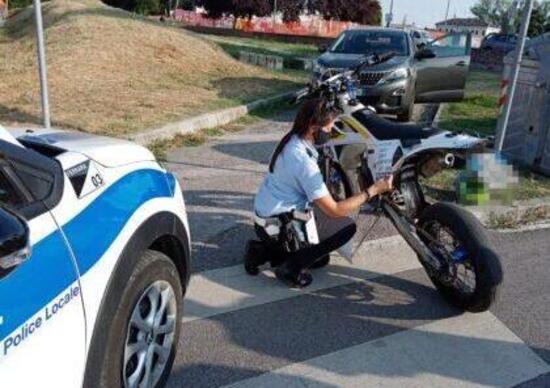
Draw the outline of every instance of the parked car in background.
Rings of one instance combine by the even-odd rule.
[[[499,51],[507,53],[514,50],[517,44],[518,40],[518,35],[514,34],[511,35],[494,33],[486,36],[482,41],[480,48],[483,50],[490,50]]]
[[[413,29],[409,31],[409,32],[414,43],[416,48],[420,49],[424,47],[433,40],[432,36],[431,35],[428,31],[424,30],[419,30]]]
[[[190,245],[188,224],[182,192],[175,177],[163,169],[148,150],[130,142],[75,132],[43,129],[7,131],[0,127],[0,386],[5,387],[160,387],[167,379],[174,359],[182,319],[182,300],[189,278]]]
[[[329,47],[319,47],[322,54],[314,63],[313,81],[317,80],[329,71],[336,72],[348,69],[356,65],[365,55],[374,53],[378,54],[395,53],[392,59],[379,65],[364,69],[359,76],[358,98],[363,104],[372,106],[381,113],[395,114],[400,121],[407,121],[411,119],[415,103],[428,103],[458,101],[463,99],[467,73],[470,63],[471,35],[462,33],[450,34],[429,42],[419,50],[414,43],[410,33],[404,30],[384,28],[365,28],[344,31]]]

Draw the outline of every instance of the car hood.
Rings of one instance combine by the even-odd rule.
[[[346,54],[327,52],[320,56],[318,60],[319,65],[329,68],[349,68],[357,64],[365,56],[361,54]],[[395,56],[386,62],[376,66],[368,67],[369,71],[387,71],[402,65],[408,61],[409,57],[405,56]]]
[[[80,132],[54,129],[12,129],[10,131],[19,141],[47,145],[65,151],[70,151],[80,153],[100,164],[107,167],[117,167],[143,161],[151,161],[155,160],[154,155],[146,148],[129,141],[84,133]]]

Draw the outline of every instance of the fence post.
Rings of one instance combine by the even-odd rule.
[[[533,0],[527,0],[525,6],[522,19],[519,41],[516,47],[515,58],[512,70],[512,76],[510,82],[509,94],[506,103],[502,127],[499,134],[497,151],[501,153],[503,149],[506,133],[509,122],[513,101],[516,89],[524,51],[528,28],[530,23],[530,19],[533,7]]]
[[[39,71],[41,94],[41,99],[43,122],[44,127],[48,130],[51,126],[50,117],[50,111],[48,94],[46,58],[44,43],[43,27],[41,3],[41,0],[34,0],[34,6],[36,27],[37,39],[37,47],[38,55]]]

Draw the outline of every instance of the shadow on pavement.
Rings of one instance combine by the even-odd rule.
[[[267,141],[263,142],[251,142],[229,143],[216,144],[213,147],[216,151],[235,157],[267,165],[270,161],[271,155],[277,145],[277,141]]]
[[[180,340],[178,362],[172,373],[170,386],[216,387],[251,378],[294,363],[301,363],[330,373],[347,377],[365,375],[396,377],[411,377],[424,374],[433,374],[477,385],[495,385],[489,377],[490,373],[473,373],[452,363],[401,362],[397,365],[375,362],[337,362],[333,365],[313,359],[341,350],[376,340],[381,352],[385,352],[385,337],[405,331],[423,346],[418,352],[445,349],[445,355],[457,351],[457,358],[464,359],[463,352],[476,350],[472,356],[485,358],[496,355],[520,354],[526,349],[523,343],[476,337],[476,332],[466,335],[423,330],[420,326],[434,321],[459,316],[461,311],[448,305],[426,279],[421,271],[414,270],[395,276],[383,276],[360,283],[354,283],[301,295],[291,298],[215,316],[186,324],[183,331],[189,333]],[[422,353],[414,354],[408,346],[403,355],[389,354],[400,359],[422,357]],[[266,282],[266,287],[276,287],[275,280],[261,277],[257,281]],[[351,268],[355,275],[372,276],[370,272]],[[312,386],[328,386],[309,377],[307,381]],[[193,354],[194,343],[201,344],[201,354]],[[538,352],[550,353],[549,349],[537,349]],[[297,385],[295,376],[288,381]],[[492,368],[489,358],[487,367]],[[223,368],[219,374],[216,368]]]

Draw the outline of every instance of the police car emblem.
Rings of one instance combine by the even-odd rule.
[[[81,198],[95,191],[104,185],[104,180],[96,165],[89,160],[76,165],[66,170],[66,173],[76,193],[77,197]]]

